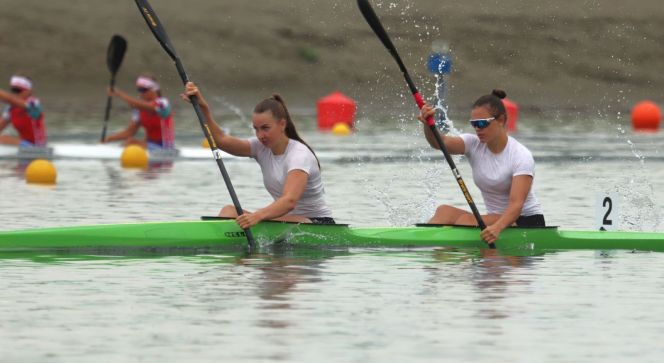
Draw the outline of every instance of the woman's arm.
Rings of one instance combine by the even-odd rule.
[[[117,88],[110,89],[110,87],[107,92],[109,96],[113,96],[117,97],[121,99],[131,106],[131,107],[141,109],[147,111],[155,111],[155,107],[153,103],[137,98],[131,96]]]
[[[426,139],[432,148],[436,149],[440,149],[440,148],[434,134],[426,120],[430,117],[434,117],[436,110],[431,106],[425,103],[418,118],[423,124],[424,133]],[[465,154],[465,145],[463,139],[459,137],[446,136],[441,134],[441,138],[445,145],[445,147],[450,154]]]
[[[112,134],[105,138],[104,143],[109,142],[121,140],[125,140],[135,135],[138,130],[140,126],[136,121],[131,121],[129,125],[123,130],[119,132]]]
[[[190,102],[189,97],[194,96],[198,97],[199,104],[206,120],[205,121],[208,126],[212,137],[219,148],[224,151],[236,156],[243,156],[247,157],[251,156],[251,146],[249,141],[228,135],[218,126],[213,117],[208,104],[198,88],[193,82],[188,82],[185,87],[185,92],[182,96],[183,100]]]
[[[520,175],[512,177],[512,185],[510,191],[509,199],[507,207],[502,215],[498,219],[498,220],[481,232],[481,237],[487,242],[492,243],[496,241],[501,231],[515,223],[521,214],[524,204],[532,185],[533,177],[529,175]]]
[[[253,213],[245,213],[237,218],[237,223],[243,228],[248,228],[263,220],[268,220],[284,216],[294,209],[305,189],[309,177],[307,173],[302,170],[292,170],[287,175],[283,191],[282,196],[269,205]]]
[[[27,102],[23,99],[15,95],[4,90],[0,90],[0,100],[2,100],[6,102],[15,107],[23,108],[23,109],[27,108]]]
[[[4,118],[0,116],[0,135],[9,124],[9,120],[7,120]]]

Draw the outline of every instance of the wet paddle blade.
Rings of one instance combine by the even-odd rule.
[[[362,14],[374,32],[379,38],[386,48],[388,48],[390,51],[396,48],[395,47],[370,4],[368,0],[358,0],[357,3],[360,10]]]
[[[368,0],[357,0],[357,3],[360,10],[365,19],[376,35],[380,40],[395,60],[399,68],[403,74],[410,90],[414,94],[418,93],[417,89],[414,84],[408,72],[397,51],[397,50],[376,14]]]

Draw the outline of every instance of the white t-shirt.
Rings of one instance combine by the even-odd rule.
[[[301,170],[308,174],[308,180],[304,191],[296,205],[295,209],[288,214],[310,218],[332,217],[332,211],[327,205],[324,198],[324,188],[318,163],[313,153],[302,142],[290,139],[285,152],[281,155],[274,155],[271,150],[263,145],[256,137],[249,139],[251,147],[251,157],[256,159],[262,170],[264,185],[268,192],[275,200],[281,197],[288,173],[293,170]]]
[[[461,134],[465,147],[465,154],[471,164],[474,182],[481,192],[489,214],[503,214],[508,205],[513,176],[526,175],[534,176],[534,170],[535,166],[533,156],[527,148],[513,138],[509,136],[505,149],[497,154],[492,153],[486,144],[481,143],[476,134]],[[529,216],[537,214],[543,214],[541,206],[535,197],[532,186],[524,203],[520,216]]]

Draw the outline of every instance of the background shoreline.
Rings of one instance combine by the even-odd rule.
[[[614,116],[627,113],[641,99],[664,100],[664,74],[658,70],[664,55],[664,32],[660,32],[664,17],[658,1],[647,0],[635,5],[616,0],[586,1],[563,0],[551,5],[520,0],[447,2],[432,0],[411,0],[397,3],[372,2],[425,98],[433,100],[435,78],[424,67],[433,42],[444,40],[450,45],[454,64],[450,80],[451,117],[461,118],[475,99],[496,87],[506,89],[508,97],[519,103],[524,117],[559,117]],[[360,112],[388,115],[396,113],[416,113],[396,65],[362,18],[354,1],[293,0],[286,3],[273,0],[244,3],[197,0],[188,1],[186,6],[176,0],[155,0],[151,3],[161,18],[190,75],[211,97],[220,97],[248,113],[256,102],[274,92],[280,92],[294,109],[314,109],[317,99],[337,89],[358,101]],[[118,86],[131,92],[136,74],[148,69],[159,76],[165,93],[174,103],[182,87],[174,67],[146,27],[133,2],[107,2],[99,0],[69,0],[65,2],[46,2],[39,0],[0,0],[0,56],[4,64],[0,73],[0,86],[16,71],[23,70],[35,78],[37,95],[41,97],[47,111],[101,113],[109,77],[105,62],[106,48],[113,33],[123,34],[129,42],[128,53],[118,75]]]

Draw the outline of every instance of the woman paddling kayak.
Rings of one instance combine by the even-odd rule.
[[[188,82],[185,87],[185,92],[182,96],[187,102],[190,96],[197,96],[215,142],[223,151],[234,155],[254,158],[261,167],[265,187],[274,199],[272,203],[254,212],[245,211],[238,218],[234,205],[226,205],[220,212],[221,217],[236,218],[241,228],[248,228],[263,220],[274,220],[307,223],[334,224],[331,211],[325,201],[320,165],[313,151],[298,134],[283,99],[276,94],[260,102],[255,106],[252,116],[252,122],[256,137],[243,139],[227,135],[214,121],[209,106],[194,83]]]
[[[104,142],[108,142],[124,140],[125,144],[137,144],[150,150],[161,149],[174,149],[174,125],[170,103],[161,93],[159,84],[153,76],[149,74],[143,74],[137,78],[136,85],[139,97],[135,98],[116,88],[108,90],[108,95],[118,97],[134,108],[134,113],[132,119],[127,127],[123,130],[105,138]],[[145,140],[139,140],[134,138],[140,127],[144,127],[146,136]]]
[[[481,217],[487,226],[480,236],[489,243],[495,242],[502,230],[509,226],[544,226],[545,222],[542,209],[532,190],[535,164],[531,152],[519,142],[507,134],[506,126],[507,116],[502,100],[507,94],[501,90],[494,90],[491,94],[480,97],[473,105],[470,117],[470,124],[475,130],[475,134],[463,134],[458,137],[450,136],[442,136],[445,146],[450,154],[464,154],[468,159],[472,169],[474,182],[481,191],[488,214]],[[440,205],[428,223],[436,224],[478,225],[472,213],[449,205]],[[439,149],[432,131],[426,124],[426,119],[435,115],[435,108],[425,104],[418,119],[425,124],[424,128],[426,139],[433,148]]]
[[[32,92],[33,88],[33,81],[28,77],[20,75],[13,75],[10,80],[11,93],[0,89],[0,100],[9,104],[5,109],[0,117],[0,134],[11,123],[18,133],[18,137],[6,135],[0,135],[0,144],[18,145],[22,147],[26,147],[37,146],[41,147],[46,146],[47,139],[44,121],[44,114],[39,99],[33,96]]]

